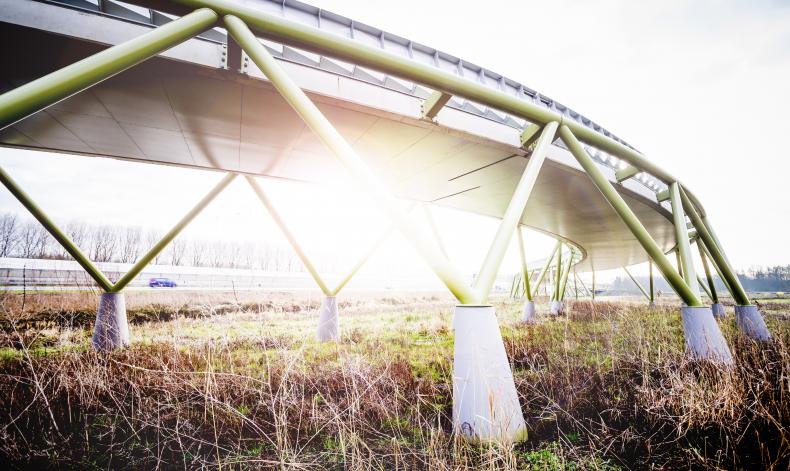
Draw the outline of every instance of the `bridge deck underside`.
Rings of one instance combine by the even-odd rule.
[[[348,177],[340,165],[266,80],[234,72],[155,58],[26,119],[0,133],[0,145],[209,168],[321,183],[344,183]],[[502,216],[529,157],[529,153],[496,140],[420,120],[409,116],[345,100],[341,97],[312,94],[319,107],[386,184],[400,197],[429,202],[492,217]],[[568,152],[554,145],[543,168],[521,222],[543,232],[561,236],[581,246],[588,255],[578,270],[615,268],[647,260],[643,249],[581,170],[569,163]],[[98,45],[3,24],[4,37],[17,37],[15,44],[6,41],[0,46],[7,64],[0,77],[0,88],[10,89],[102,49]],[[674,246],[673,227],[664,208],[629,190],[621,189],[624,198],[665,252]],[[382,94],[383,99],[399,99],[391,94]]]

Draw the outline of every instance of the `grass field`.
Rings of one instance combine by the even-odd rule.
[[[437,469],[786,469],[790,463],[790,305],[765,304],[766,316],[776,341],[759,346],[736,335],[731,306],[722,327],[738,359],[732,370],[685,358],[678,308],[669,304],[652,311],[636,303],[572,302],[567,316],[550,320],[544,311],[538,326],[519,324],[520,301],[500,300],[496,306],[529,432],[527,441],[514,445],[468,443],[452,435],[452,300],[441,294],[357,294],[340,302],[342,342],[324,345],[313,340],[320,297],[282,293],[156,293],[127,295],[134,345],[109,355],[94,354],[89,345],[97,295],[89,293],[4,294],[0,354],[0,467],[118,468]]]

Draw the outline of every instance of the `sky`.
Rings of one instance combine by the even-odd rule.
[[[448,1],[312,0],[312,4],[450,53],[516,80],[575,109],[616,133],[686,184],[700,198],[735,268],[790,263],[786,234],[790,231],[789,151],[785,142],[790,124],[790,1],[678,0],[649,1],[603,0],[452,2]],[[65,218],[112,224],[129,224],[166,229],[220,178],[216,173],[102,159],[34,153],[0,148],[0,162],[49,212]],[[310,253],[355,253],[387,225],[372,207],[347,193],[312,189],[267,179],[266,185]],[[282,245],[286,244],[243,182],[237,181],[188,228],[184,236],[200,234],[246,240],[264,239]],[[466,272],[475,272],[496,229],[496,221],[447,210],[434,212],[453,260]],[[399,268],[406,273],[426,271],[405,242],[396,235],[390,238],[371,264],[372,270]],[[534,259],[549,253],[551,242],[541,235],[529,235],[526,242]],[[7,192],[0,193],[0,211],[23,211]],[[501,271],[517,271],[518,259],[513,242]]]

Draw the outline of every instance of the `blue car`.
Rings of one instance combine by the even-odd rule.
[[[149,281],[149,287],[168,287],[173,288],[178,286],[173,280],[166,278],[151,278]]]

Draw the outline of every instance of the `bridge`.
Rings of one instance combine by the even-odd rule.
[[[375,247],[358,259],[340,285],[330,289],[310,261],[255,177],[357,186],[389,218],[460,302],[456,312],[456,420],[478,438],[516,438],[524,426],[489,294],[509,242],[516,234],[522,255],[525,322],[535,322],[534,294],[545,279],[553,282],[552,313],[561,314],[569,273],[611,269],[649,261],[665,278],[685,304],[681,311],[688,350],[695,356],[731,363],[732,357],[715,318],[723,315],[710,274],[716,270],[736,301],[736,322],[743,333],[764,341],[771,338],[759,311],[750,301],[733,270],[699,199],[680,181],[602,125],[515,80],[433,48],[313,6],[290,0],[141,0],[128,3],[106,0],[0,0],[1,48],[8,65],[0,73],[0,145],[11,147],[215,170],[219,182],[156,245],[113,284],[1,167],[0,180],[103,289],[94,336],[96,349],[109,350],[129,343],[122,290],[235,178],[246,178],[326,296],[319,318],[319,338],[338,339],[337,296]],[[438,205],[502,219],[500,226],[474,283],[469,284],[442,252],[432,233],[408,217],[403,204]],[[541,267],[527,267],[527,257],[536,257],[521,242],[522,226],[557,238],[557,247]],[[704,305],[690,247],[695,243],[703,260],[713,306]],[[496,399],[493,411],[479,399],[493,392]],[[483,364],[490,373],[478,377]],[[652,284],[645,297],[653,301]],[[675,252],[677,267],[667,256]]]

